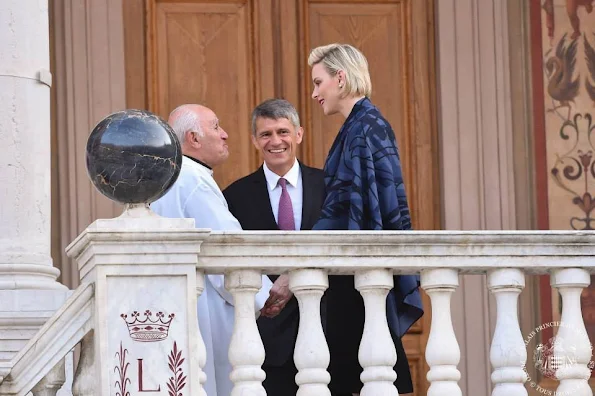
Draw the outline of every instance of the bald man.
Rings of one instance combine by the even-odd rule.
[[[227,134],[221,126],[215,113],[208,108],[200,105],[189,104],[178,107],[171,112],[168,122],[180,141],[183,155],[182,167],[178,178],[172,187],[163,197],[151,204],[152,210],[165,217],[176,218],[195,218],[195,227],[216,230],[238,231],[242,229],[237,219],[229,212],[227,203],[213,176],[213,168],[223,163],[228,157]],[[207,362],[204,370],[207,375],[205,390],[209,396],[230,396],[233,386],[229,377],[232,368],[228,358],[228,351],[233,329],[234,317],[233,297],[224,287],[224,275],[207,275],[204,290],[198,301],[198,316],[200,331],[207,350]],[[257,313],[263,308],[268,297],[272,283],[266,275],[262,277],[262,287],[256,296],[255,306]]]

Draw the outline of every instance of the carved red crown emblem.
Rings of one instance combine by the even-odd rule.
[[[124,314],[120,315],[126,323],[128,328],[130,337],[135,341],[144,342],[154,342],[161,341],[167,338],[170,325],[176,314],[172,313],[164,320],[165,314],[162,312],[157,312],[154,320],[152,312],[147,309],[144,313],[144,319],[140,319],[141,314],[139,312],[135,311],[130,315],[132,320],[128,320],[128,315]]]

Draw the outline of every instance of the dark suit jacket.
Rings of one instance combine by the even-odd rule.
[[[223,191],[231,212],[238,220],[244,230],[279,230],[272,211],[264,171],[262,165],[257,171],[233,183]],[[273,319],[261,317],[257,322],[265,349],[266,355],[264,366],[281,366],[293,357],[293,352],[297,335],[299,320],[299,313],[297,301],[294,296],[279,314]],[[311,230],[318,219],[325,197],[324,172],[319,169],[308,167],[300,163],[303,191],[301,230]],[[273,282],[278,275],[269,275]]]

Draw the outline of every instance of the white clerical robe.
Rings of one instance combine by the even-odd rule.
[[[170,190],[162,197],[151,204],[151,209],[161,216],[173,218],[195,218],[195,227],[230,231],[241,230],[241,226],[235,217],[229,212],[227,203],[220,189],[214,180],[212,170],[184,155],[180,175]],[[207,378],[205,389],[208,396],[230,396],[233,384],[229,378],[232,368],[227,355],[233,330],[234,319],[233,296],[224,288],[224,275],[206,275],[205,280],[205,288],[198,300],[197,310],[200,330],[207,352],[207,360],[204,368]],[[256,296],[255,305],[256,312],[259,312],[268,298],[272,283],[266,275],[262,277],[262,287]]]

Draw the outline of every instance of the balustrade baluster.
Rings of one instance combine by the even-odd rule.
[[[264,347],[256,324],[255,309],[255,296],[262,284],[262,276],[260,271],[250,270],[235,270],[225,276],[225,286],[234,297],[235,312],[234,319],[234,327],[230,345],[229,358],[233,368],[231,375],[231,379],[234,384],[231,396],[267,396],[262,383],[265,378],[265,374],[261,367],[264,361],[265,355]]]
[[[397,359],[396,350],[390,332],[386,316],[386,300],[388,293],[393,286],[393,275],[391,271],[377,269],[357,272],[355,276],[355,287],[363,297],[365,309],[365,321],[363,333],[358,355],[363,371],[361,375],[361,380],[364,385],[361,391],[361,396],[372,396],[376,395],[391,396],[398,396],[398,392],[394,384],[397,377],[394,369]]]
[[[554,342],[554,364],[558,366],[556,376],[560,383],[557,389],[557,395],[592,396],[593,394],[588,382],[591,374],[589,366],[592,354],[592,349],[583,320],[581,309],[581,295],[582,289],[588,287],[590,283],[590,275],[586,270],[575,268],[554,270],[551,279],[551,285],[559,290],[562,297],[562,310],[561,321]]]
[[[63,358],[50,371],[30,392],[35,396],[55,396],[59,389],[62,388],[66,378],[65,373],[65,362]]]
[[[426,350],[426,361],[430,368],[427,378],[430,383],[427,396],[462,396],[462,391],[458,384],[461,375],[457,367],[460,360],[460,349],[453,330],[450,303],[452,295],[459,284],[458,271],[451,269],[432,269],[422,271],[421,278],[421,285],[430,297],[432,315],[430,332]]]
[[[298,300],[300,319],[298,334],[294,354],[294,359],[298,372],[296,376],[296,384],[300,386],[296,396],[330,396],[328,385],[330,381],[330,375],[327,370],[330,362],[329,349],[322,329],[320,310],[321,299],[328,286],[328,277],[324,270],[306,269],[291,272],[289,287]]]
[[[97,387],[96,380],[96,373],[94,369],[95,352],[94,337],[94,331],[89,331],[83,338],[81,341],[81,346],[80,359],[74,375],[74,379],[72,389],[73,396],[95,396]]]
[[[490,360],[494,370],[491,377],[495,386],[492,392],[492,396],[528,396],[524,384],[528,378],[523,368],[527,359],[527,353],[520,327],[518,317],[518,297],[525,285],[525,280],[523,272],[517,269],[500,269],[488,273],[488,288],[495,296],[497,308],[497,321],[490,352]]]

